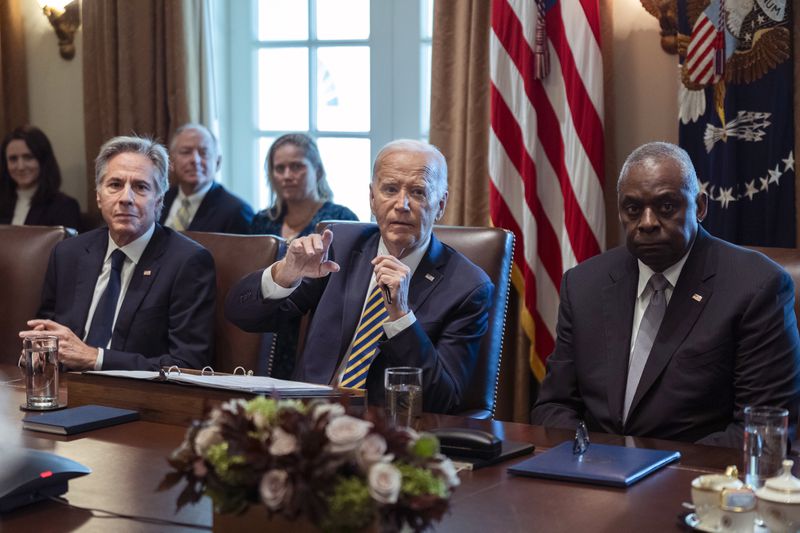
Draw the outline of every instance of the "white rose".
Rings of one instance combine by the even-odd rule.
[[[368,471],[370,466],[378,462],[390,462],[394,456],[390,454],[386,455],[387,445],[384,437],[375,433],[370,433],[361,443],[357,452],[357,462],[364,472]]]
[[[198,455],[204,457],[211,446],[224,442],[218,425],[209,425],[200,429],[195,436],[195,445]]]
[[[315,422],[327,413],[329,421],[345,414],[345,408],[339,403],[332,402],[330,403],[321,403],[316,405],[313,412],[312,417]]]
[[[369,492],[372,498],[380,503],[389,504],[396,503],[400,492],[401,486],[402,476],[399,470],[393,464],[383,463],[374,463],[369,471],[368,480]]]
[[[277,456],[287,455],[293,453],[297,450],[297,440],[295,436],[285,431],[281,427],[277,427],[273,430],[271,438],[272,439],[269,450],[270,454]]]
[[[265,505],[271,510],[277,510],[289,500],[291,496],[291,486],[289,482],[287,472],[283,470],[271,470],[263,475],[260,485],[260,492],[261,498]]]
[[[348,452],[354,450],[360,441],[367,435],[373,424],[348,415],[343,415],[334,419],[328,423],[325,429],[326,435],[330,442],[330,450],[334,453]]]
[[[435,462],[430,465],[430,469],[447,484],[449,488],[455,487],[460,484],[460,479],[456,468],[452,461],[447,457],[439,453],[435,458]]]

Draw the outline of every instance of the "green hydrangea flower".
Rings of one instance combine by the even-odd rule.
[[[410,451],[413,455],[422,459],[428,459],[432,458],[439,453],[440,445],[437,437],[429,433],[422,433],[418,439],[410,446]]]
[[[240,485],[246,483],[251,476],[248,473],[236,468],[245,465],[246,461],[245,457],[238,455],[231,456],[228,454],[229,442],[223,442],[209,447],[207,454],[206,459],[212,466],[215,472],[223,482],[233,485]]]
[[[408,464],[400,463],[396,465],[400,471],[402,476],[401,495],[411,497],[426,495],[435,495],[442,498],[446,498],[448,494],[446,486],[443,480],[434,475],[431,471],[416,467]]]
[[[331,494],[327,497],[328,509],[328,515],[321,525],[323,530],[332,533],[340,533],[356,531],[365,528],[373,521],[376,514],[375,503],[370,496],[365,480],[356,477],[338,478]]]

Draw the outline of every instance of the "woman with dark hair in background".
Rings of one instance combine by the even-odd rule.
[[[271,191],[271,206],[255,215],[251,225],[251,233],[279,235],[288,241],[314,232],[317,223],[323,220],[359,220],[349,208],[331,202],[333,194],[327,182],[324,168],[317,145],[307,134],[292,133],[281,136],[270,147],[265,164],[265,168]],[[294,369],[300,319],[288,319],[274,334],[268,363],[265,372],[275,378],[289,379]]]
[[[60,192],[61,174],[50,143],[46,135],[39,129],[33,126],[23,126],[15,129],[5,137],[0,148],[0,224],[64,226],[76,229],[80,226],[80,208],[76,200]]]

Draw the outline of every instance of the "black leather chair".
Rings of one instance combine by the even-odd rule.
[[[493,417],[495,408],[502,350],[513,253],[514,236],[511,232],[498,228],[476,227],[434,226],[433,232],[440,241],[458,251],[486,272],[495,287],[492,304],[489,310],[489,325],[480,347],[475,371],[465,393],[457,414],[479,419],[488,419]],[[318,232],[332,224],[365,224],[358,222],[324,221],[317,226]]]
[[[26,321],[35,317],[41,303],[42,287],[51,252],[56,244],[67,237],[76,234],[74,230],[58,226],[22,226],[0,225],[0,363],[17,364],[22,344],[18,334],[20,330],[27,329]]]
[[[215,346],[212,366],[217,371],[231,373],[237,366],[256,371],[259,367],[259,358],[263,351],[262,334],[245,332],[226,320],[224,314],[224,301],[229,289],[244,276],[254,271],[265,268],[274,262],[284,246],[284,241],[280,237],[269,235],[240,235],[187,231],[183,233],[208,249],[215,261],[217,294],[215,308]]]

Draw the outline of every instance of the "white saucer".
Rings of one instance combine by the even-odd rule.
[[[715,533],[721,530],[717,528],[703,525],[695,513],[690,513],[685,516],[685,521],[686,525],[692,528],[697,531]]]

